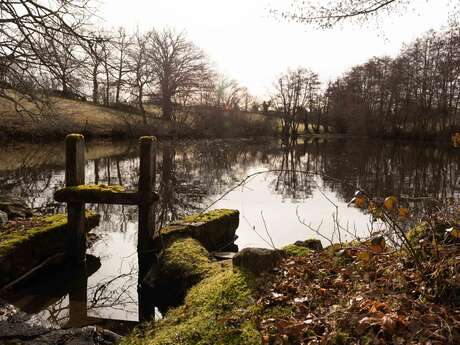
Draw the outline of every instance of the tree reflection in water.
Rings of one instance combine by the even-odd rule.
[[[305,139],[283,143],[276,140],[213,140],[166,142],[160,143],[157,152],[156,189],[160,197],[155,213],[157,227],[193,212],[198,212],[251,173],[263,170],[278,170],[254,181],[238,192],[243,195],[240,200],[230,195],[219,202],[217,206],[239,208],[242,202],[245,206],[243,216],[251,222],[263,213],[277,246],[294,239],[289,236],[289,228],[300,227],[295,213],[283,214],[281,205],[301,208],[308,217],[330,217],[331,211],[322,209],[322,203],[319,188],[340,203],[344,204],[351,199],[356,189],[363,188],[376,197],[394,195],[410,197],[409,206],[416,206],[416,198],[431,197],[445,200],[458,195],[459,162],[456,151],[447,145],[350,139]],[[105,205],[87,205],[102,215],[101,224],[95,231],[101,239],[87,252],[100,258],[102,265],[88,279],[86,293],[79,297],[84,313],[90,318],[137,320],[139,312],[138,307],[136,239],[137,221],[136,207]],[[53,192],[64,184],[63,145],[59,144],[23,145],[4,148],[0,154],[0,192],[20,196],[38,209],[55,212],[65,210],[53,201]],[[136,142],[106,143],[90,142],[88,146],[86,172],[88,183],[120,184],[129,189],[136,189],[138,179],[138,155]],[[44,309],[40,314],[53,323],[64,324],[73,319],[69,309],[69,291],[65,290],[48,298],[48,302],[38,303],[40,294],[47,295],[46,288],[26,301],[22,299],[21,308],[27,309],[27,305],[36,307],[29,309],[35,314]],[[241,221],[240,244],[266,246],[259,238],[246,239],[251,230],[244,231],[245,221]],[[274,223],[275,217],[283,217],[283,232],[276,231],[280,227]],[[334,178],[324,178],[301,172],[308,171]],[[149,301],[142,304],[141,313],[151,312],[151,308],[144,311],[144,305],[154,303]],[[349,217],[359,217],[359,211],[353,210]],[[56,277],[43,284],[48,287]],[[300,231],[305,231],[304,237],[309,236],[303,226]],[[251,204],[253,196],[258,204]],[[421,208],[430,206],[422,203]]]

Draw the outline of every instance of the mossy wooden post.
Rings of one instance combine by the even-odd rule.
[[[153,236],[155,228],[154,217],[153,202],[146,202],[139,204],[138,217],[138,242],[139,264],[139,278],[141,282],[152,264],[151,259],[153,256]],[[139,179],[138,192],[148,195],[153,195],[154,187],[156,170],[156,154],[155,152],[156,138],[152,136],[147,136],[139,138],[140,152],[140,160]]]
[[[68,222],[67,231],[68,231],[67,242],[67,247],[69,259],[74,263],[80,263],[85,261],[86,244],[85,229],[85,203],[67,203]],[[70,134],[65,138],[66,154],[66,166],[65,177],[66,187],[77,186],[85,184],[85,143],[83,135],[77,134]]]

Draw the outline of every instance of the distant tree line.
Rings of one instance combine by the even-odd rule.
[[[325,131],[332,130],[337,132],[363,136],[400,137],[420,139],[449,138],[452,133],[460,131],[460,24],[453,23],[445,30],[440,32],[430,31],[420,38],[405,46],[396,57],[375,57],[360,65],[355,66],[335,80],[322,87],[317,74],[306,68],[290,69],[279,77],[274,86],[274,93],[271,100],[262,104],[265,112],[274,111],[281,115],[283,136],[296,136],[303,122],[305,133],[309,127],[318,133],[321,125]]]
[[[431,31],[403,48],[397,57],[375,57],[363,64],[354,67],[344,75],[328,85],[325,94],[327,115],[337,131],[350,133],[394,137],[398,136],[424,138],[458,130],[460,123],[459,115],[460,107],[460,28],[458,24],[452,24],[448,29],[442,32]]]

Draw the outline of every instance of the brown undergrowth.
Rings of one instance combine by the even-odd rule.
[[[259,324],[264,344],[460,344],[460,339],[460,272],[460,253],[458,244],[454,244],[443,251],[442,257],[425,262],[423,274],[414,264],[412,257],[400,250],[394,251],[388,248],[380,248],[370,243],[357,243],[345,249],[333,248],[320,252],[316,252],[303,256],[292,256],[284,260],[270,281],[260,292],[259,304],[264,308]]]

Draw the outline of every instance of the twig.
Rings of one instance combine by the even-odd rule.
[[[322,234],[321,234],[319,230],[321,227],[323,222],[322,220],[317,229],[315,229],[309,224],[305,223],[305,221],[301,219],[299,214],[298,211],[298,206],[296,209],[296,215],[300,223],[304,225],[309,229],[314,232],[318,235],[323,238],[327,241],[332,245],[333,243],[333,241]]]
[[[276,247],[270,234],[267,227],[266,222],[263,215],[263,211],[261,211],[261,215],[265,229],[266,232],[268,237],[269,237],[271,243],[274,250],[275,249],[276,251]]]

